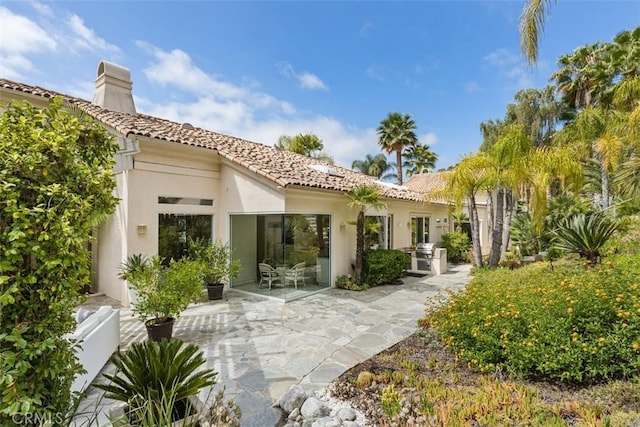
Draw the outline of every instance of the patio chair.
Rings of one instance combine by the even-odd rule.
[[[306,286],[304,279],[305,269],[305,262],[302,262],[295,265],[290,269],[286,270],[284,274],[284,285],[286,286],[288,282],[293,282],[296,290],[298,287],[298,282],[302,282],[302,285]]]
[[[261,287],[264,283],[268,284],[269,289],[271,289],[273,282],[281,282],[281,278],[280,275],[276,269],[270,265],[265,263],[259,263],[259,267],[260,277],[259,287]]]

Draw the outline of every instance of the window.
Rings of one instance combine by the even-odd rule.
[[[158,197],[158,204],[171,204],[188,205],[209,206],[213,206],[213,199],[186,198],[176,197]]]
[[[158,247],[158,253],[167,263],[172,259],[177,260],[187,255],[188,251],[188,243],[190,239],[212,239],[213,218],[212,215],[165,214],[159,214]]]
[[[411,217],[411,230],[412,246],[415,246],[419,243],[430,243],[429,237],[430,221],[430,217]]]
[[[367,215],[365,218],[365,247],[375,249],[389,249],[390,234],[388,230],[388,223],[389,217],[383,216],[377,216]]]

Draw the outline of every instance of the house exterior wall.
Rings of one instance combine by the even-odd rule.
[[[220,176],[218,214],[216,221],[216,237],[224,241],[230,241],[230,216],[234,214],[252,214],[283,213],[285,208],[285,196],[282,188],[278,188],[276,184],[257,177],[257,175],[230,162],[223,160]]]

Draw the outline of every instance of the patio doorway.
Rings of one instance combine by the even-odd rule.
[[[331,216],[324,214],[272,214],[268,215],[231,215],[231,245],[233,249],[233,258],[241,261],[242,268],[238,278],[232,281],[232,289],[283,299],[287,301],[303,297],[330,287],[330,266]],[[275,270],[274,279],[269,287],[268,283],[260,278],[259,263],[267,264]],[[294,269],[297,265],[299,271],[294,275]]]

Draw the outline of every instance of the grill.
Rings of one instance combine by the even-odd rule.
[[[431,259],[433,256],[433,251],[435,247],[435,243],[418,243],[416,246],[416,258],[424,258]]]

